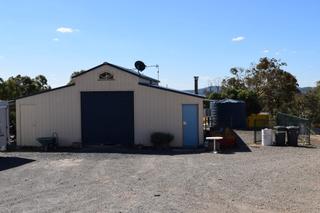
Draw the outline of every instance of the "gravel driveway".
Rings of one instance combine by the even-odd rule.
[[[251,147],[251,152],[232,152],[228,154],[213,154],[209,153],[160,155],[152,154],[90,153],[56,153],[22,152],[0,153],[0,202],[0,212],[320,212],[320,148],[270,147]],[[3,164],[10,165],[7,169]]]

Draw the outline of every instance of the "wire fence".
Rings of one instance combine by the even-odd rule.
[[[310,120],[287,114],[283,113],[278,113],[276,117],[276,121],[277,125],[282,126],[298,126],[299,128],[299,142],[304,143],[302,144],[310,145],[311,124]]]
[[[262,139],[261,130],[266,129],[264,128],[274,129],[274,126],[286,126],[284,127],[293,126],[298,126],[299,128],[299,139],[298,137],[299,142],[306,145],[310,145],[311,123],[308,119],[302,118],[295,116],[283,113],[277,113],[276,118],[274,119],[260,119],[262,120],[256,119],[254,122],[254,142],[257,143],[261,143]]]

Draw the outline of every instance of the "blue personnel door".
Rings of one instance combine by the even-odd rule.
[[[184,147],[191,148],[196,148],[198,145],[199,136],[198,133],[199,126],[198,125],[198,105],[192,104],[185,104],[183,105],[182,106],[182,112],[183,132],[183,141]]]

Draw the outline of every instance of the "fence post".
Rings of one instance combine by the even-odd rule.
[[[253,123],[255,124],[253,124],[254,134],[254,142],[256,145],[256,140],[257,142],[256,137],[256,120],[255,118]]]
[[[307,145],[311,145],[311,121],[309,121],[307,127],[308,139],[307,137],[308,142],[307,140]]]

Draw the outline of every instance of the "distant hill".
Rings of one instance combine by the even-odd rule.
[[[300,92],[304,94],[313,89],[315,87],[299,87],[299,90],[302,91]]]
[[[220,92],[220,88],[222,87],[216,86],[211,86],[207,87],[198,89],[199,96],[200,95],[206,95],[207,93],[211,93],[213,92],[218,93]],[[185,92],[194,93],[194,90],[185,90]]]
[[[219,93],[221,89],[221,87],[217,86],[208,86],[210,87],[201,88],[197,91],[199,91],[199,95],[206,95],[208,93],[213,93],[211,92]],[[299,90],[304,94],[313,89],[313,87],[299,87]],[[194,93],[194,90],[185,90],[185,92]]]

